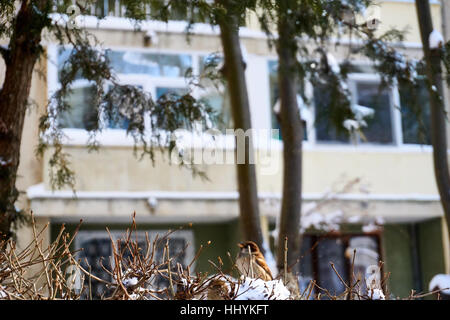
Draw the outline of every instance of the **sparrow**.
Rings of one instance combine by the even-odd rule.
[[[262,279],[262,280],[267,281],[274,280],[270,269],[268,266],[264,257],[256,243],[252,241],[244,241],[246,242],[239,243],[240,251],[238,254],[236,261],[236,266],[240,273],[246,277]]]

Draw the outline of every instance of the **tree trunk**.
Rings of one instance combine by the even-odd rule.
[[[433,157],[435,176],[438,189],[447,224],[450,228],[450,178],[448,166],[447,144],[446,121],[447,121],[445,107],[442,98],[444,94],[442,71],[441,66],[440,49],[431,49],[429,46],[429,35],[433,30],[433,26],[429,2],[428,0],[416,0],[416,7],[426,65],[426,72],[429,80],[431,131],[431,140],[433,148]],[[433,85],[436,90],[433,90]]]
[[[300,256],[300,221],[302,189],[302,148],[303,130],[297,100],[298,91],[296,69],[296,45],[291,21],[288,16],[289,0],[279,1],[277,50],[279,59],[278,76],[279,82],[281,131],[283,143],[283,161],[284,165],[283,174],[283,186],[277,257],[278,269],[284,274],[285,256],[284,242],[287,237],[287,262],[288,272],[286,276],[289,281],[288,286],[298,292],[298,282],[296,278],[298,267],[298,260]]]
[[[15,186],[20,156],[20,149],[23,126],[31,84],[33,69],[38,58],[42,51],[40,44],[41,36],[41,30],[35,30],[34,15],[29,1],[23,1],[15,22],[14,33],[10,40],[8,49],[2,50],[2,55],[5,61],[6,71],[3,86],[0,92],[0,237],[8,239],[10,235],[11,224],[16,217],[15,202],[18,196],[18,191]]]
[[[219,17],[218,18],[224,55],[224,66],[223,71],[228,85],[231,103],[231,110],[235,129],[241,129],[245,132],[252,128],[249,103],[245,75],[245,67],[240,46],[238,16],[233,13],[232,5],[229,0],[223,0],[219,2],[227,9],[227,14]],[[255,164],[249,161],[254,155],[253,143],[251,135],[245,142],[245,160],[243,164],[237,163],[237,175],[239,196],[240,216],[245,240],[251,240],[257,243],[263,252],[263,239],[259,211]],[[244,148],[236,143],[235,154],[242,152]]]

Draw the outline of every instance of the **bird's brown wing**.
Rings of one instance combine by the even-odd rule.
[[[268,280],[273,280],[273,277],[271,271],[268,266],[265,259],[261,253],[259,253],[255,255],[255,260],[258,265],[264,270],[270,279]]]

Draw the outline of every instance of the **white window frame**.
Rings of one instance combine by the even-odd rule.
[[[188,88],[188,83],[185,77],[168,77],[154,76],[142,74],[117,74],[119,83],[124,84],[140,85],[156,99],[156,88],[160,87],[171,88]],[[130,50],[138,52],[165,54],[190,55],[192,64],[191,67],[194,75],[199,75],[199,61],[201,56],[211,55],[211,52],[203,51],[185,51],[165,49],[143,48],[135,48],[115,46],[108,49],[119,51],[125,51]],[[127,135],[125,129],[115,129],[103,127],[96,137],[100,145],[105,146],[134,146],[135,142],[133,137]],[[47,72],[48,86],[48,95],[49,97],[60,88],[58,77],[57,63],[59,46],[51,43],[48,47],[48,68]],[[70,128],[61,128],[64,135],[63,144],[68,145],[87,145],[90,137],[89,133],[86,129]],[[145,118],[146,131],[147,133],[151,130],[149,116]],[[193,97],[199,97],[201,91],[197,88],[193,88]],[[86,80],[76,80],[75,85],[80,81],[88,82]],[[102,121],[102,115],[100,115],[100,121]],[[98,125],[105,125],[101,123]]]
[[[109,234],[107,231],[99,230],[82,230],[77,233],[74,243],[76,252],[82,250],[82,243],[94,239],[107,239],[117,244],[117,240],[125,239],[126,235],[126,231],[112,230]],[[192,230],[179,230],[171,234],[167,237],[172,239],[179,238],[184,238],[186,242],[187,246],[184,248],[185,256],[183,264],[188,265],[191,263],[190,267],[191,271],[195,271],[196,265],[196,261],[194,260],[195,254],[195,250],[194,235]],[[147,230],[134,231],[131,236],[132,241],[141,240],[145,240],[147,235],[151,245],[155,238],[161,239],[168,234],[168,230],[154,229]],[[115,260],[111,258],[111,270],[114,270],[115,266]],[[111,246],[111,254],[113,255],[112,243]],[[108,259],[108,256],[103,258]],[[81,253],[77,256],[80,257]]]
[[[397,87],[393,86],[387,88],[389,96],[390,104],[389,108],[391,115],[390,120],[391,118],[392,143],[383,144],[367,142],[358,142],[367,146],[399,146],[402,144],[401,121],[401,113],[399,109],[394,107],[396,105],[400,105],[398,99],[398,95],[394,92],[398,92]],[[352,73],[348,75],[348,83],[351,94],[352,103],[356,104],[358,99],[357,83],[367,83],[377,85],[381,85],[381,76],[377,74],[359,73]]]
[[[81,244],[85,241],[99,238],[103,238],[117,242],[117,240],[123,239],[126,235],[126,231],[120,231],[114,230],[110,231],[111,239],[107,231],[99,230],[82,230],[77,233],[75,240],[75,249],[77,250],[81,249]],[[193,260],[195,252],[194,245],[195,247],[193,231],[191,230],[179,230],[169,235],[169,238],[176,238],[183,237],[186,241],[187,244],[189,244],[185,250],[186,256],[186,263],[189,263]],[[154,229],[150,229],[148,230],[144,230],[134,231],[132,235],[132,240],[139,239],[145,239],[147,233],[150,243],[154,240],[157,235],[159,239],[164,236],[168,234],[168,230]],[[193,268],[195,264],[195,260],[193,266]]]
[[[306,127],[307,139],[302,141],[302,145],[308,147],[314,146],[316,143],[316,132],[314,124],[315,122],[315,109],[313,101],[313,94],[312,85],[309,81],[305,81],[305,94],[308,99],[311,103],[307,107],[311,113],[311,118],[309,119],[305,118],[303,113],[300,111],[301,120],[306,122]],[[267,96],[269,106],[268,111],[270,114],[268,124],[269,129],[274,129],[272,126],[272,117],[273,113],[274,105],[271,105],[270,92],[270,71],[268,67],[269,66],[269,62],[278,61],[278,57],[274,56],[268,56],[266,59],[266,67],[267,73],[266,78],[268,91]],[[272,143],[275,145],[284,143],[281,140],[272,138]]]
[[[364,151],[412,152],[422,151],[431,152],[433,148],[429,145],[411,144],[403,143],[403,137],[401,115],[401,105],[399,89],[396,81],[394,81],[393,85],[388,88],[390,97],[390,102],[391,121],[393,140],[393,144],[382,144],[366,142],[355,145],[351,143],[346,144],[338,142],[328,143],[325,140],[320,142],[315,139],[310,141],[305,145],[307,149],[333,150]],[[381,76],[376,73],[349,73],[347,85],[348,84],[351,95],[352,103],[357,99],[356,85],[355,81],[381,83]],[[366,66],[370,66],[374,64],[363,61],[355,60],[355,64]],[[311,107],[314,115],[315,115],[315,106],[313,102]],[[316,136],[316,127],[313,125],[314,139]]]

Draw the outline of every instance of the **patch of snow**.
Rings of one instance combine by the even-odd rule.
[[[450,275],[446,274],[436,274],[432,279],[429,284],[429,291],[432,291],[436,289],[442,290],[440,291],[445,294],[450,295]]]
[[[150,40],[152,45],[157,45],[159,42],[159,38],[157,34],[154,30],[150,29],[149,28],[146,32],[146,36],[151,39]]]
[[[385,296],[382,290],[378,288],[374,288],[376,289],[369,289],[368,296],[373,300],[386,300]]]
[[[437,49],[444,45],[444,39],[442,35],[439,31],[435,30],[434,30],[430,33],[429,38],[429,45],[430,49]]]
[[[379,226],[378,226],[373,223],[369,223],[369,224],[363,226],[362,229],[363,232],[368,233],[373,232],[379,230]]]
[[[335,58],[331,53],[327,53],[326,58],[327,56],[327,62],[333,73],[337,74],[340,73],[340,67]]]
[[[319,212],[310,212],[302,214],[301,227],[301,231],[308,230],[311,226],[318,230],[325,230],[329,231],[334,230],[339,230],[339,225],[343,220],[343,213],[340,209],[335,211],[324,214]]]
[[[351,119],[347,119],[343,121],[343,126],[349,131],[351,131],[356,130],[360,128],[360,125],[358,121]]]
[[[4,290],[4,287],[0,285],[0,299],[8,297],[7,296],[7,295]]]
[[[360,121],[367,117],[372,117],[376,111],[372,108],[356,104],[351,107],[357,121]]]
[[[351,106],[352,111],[355,116],[355,119],[348,119],[344,120],[343,125],[348,131],[351,131],[359,129],[362,127],[366,127],[367,125],[366,121],[363,119],[367,117],[371,117],[374,115],[375,111],[374,109],[364,106],[356,104],[355,104]]]
[[[348,222],[351,223],[356,223],[360,221],[361,219],[361,217],[356,215],[354,216],[352,216],[347,219]]]
[[[296,99],[297,97],[297,102],[298,108],[300,112],[301,119],[307,122],[308,123],[312,122],[312,114],[311,112],[305,103],[301,95],[297,94]],[[279,114],[281,109],[281,103],[279,98],[275,103],[273,107],[273,110],[275,114]]]
[[[242,283],[238,286],[236,296],[237,294],[236,300],[285,300],[289,299],[290,295],[289,291],[283,284],[281,280],[265,281],[261,279],[254,279],[246,277]]]
[[[129,279],[124,279],[122,282],[124,286],[128,287],[137,285],[138,281],[139,280],[135,277],[133,277]]]
[[[4,160],[1,156],[0,158],[0,166],[6,166],[10,164],[11,162],[11,160]]]
[[[383,217],[379,216],[378,215],[375,219],[375,223],[379,225],[383,225],[385,223],[385,219]]]
[[[245,46],[241,40],[240,45],[241,49],[242,59],[245,65],[248,65],[249,57],[248,58],[248,53]]]
[[[130,299],[133,300],[138,300],[140,296],[141,295],[137,294],[133,293],[134,294],[130,294]]]

